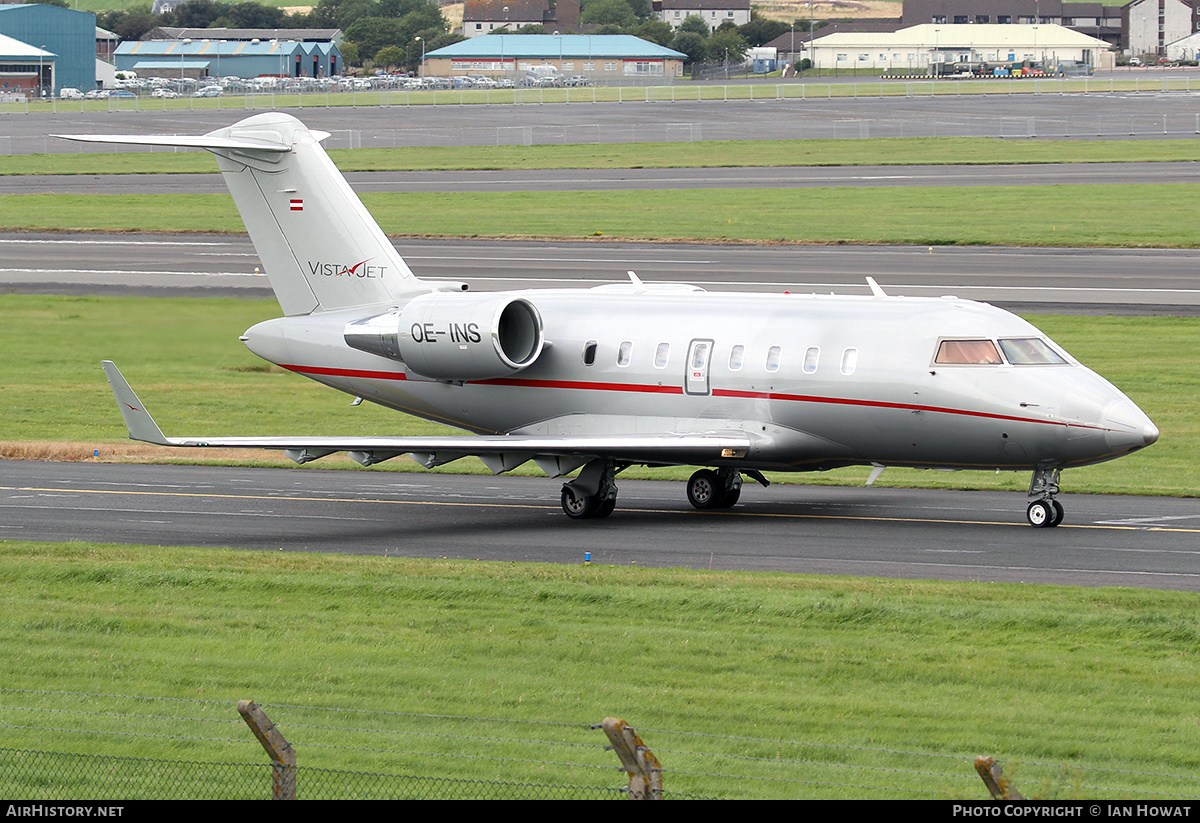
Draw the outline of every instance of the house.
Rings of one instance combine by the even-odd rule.
[[[579,27],[580,9],[579,0],[465,0],[463,14],[463,36],[470,38],[488,34],[497,29],[503,28],[511,32],[528,25],[542,25],[549,31],[573,31]]]
[[[751,21],[751,7],[750,0],[655,0],[653,7],[661,21],[671,25],[673,29],[679,29],[684,20],[691,16],[700,17],[709,27],[710,31],[715,31],[722,23],[729,22],[741,27]]]

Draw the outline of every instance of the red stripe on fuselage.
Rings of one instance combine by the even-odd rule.
[[[1023,417],[960,409],[857,399],[722,389],[715,389],[710,393],[715,397],[722,397],[825,404],[912,411],[922,411],[1015,422],[1057,425],[1103,431],[1103,427],[1055,420]],[[681,395],[684,390],[679,386],[672,386],[583,381],[573,381],[520,378],[496,378],[491,380],[469,381],[470,385],[501,386],[511,387],[668,394]],[[285,364],[278,364],[283,368],[303,374],[403,381],[407,379],[404,373],[367,370],[302,366]]]

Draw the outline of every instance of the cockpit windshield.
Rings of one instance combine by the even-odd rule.
[[[938,364],[979,365],[998,365],[1003,363],[994,343],[990,340],[942,340],[934,362]]]
[[[1064,358],[1051,348],[1044,340],[1037,338],[1012,338],[999,340],[1000,346],[1008,362],[1015,365],[1040,365],[1063,364],[1067,362]]]
[[[1042,338],[1006,338],[995,341],[987,339],[949,339],[940,341],[934,363],[944,365],[1001,365],[1005,363],[1013,365],[1059,365],[1069,363]]]

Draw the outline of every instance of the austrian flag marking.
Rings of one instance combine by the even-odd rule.
[[[303,211],[303,199],[290,199],[290,211]]]

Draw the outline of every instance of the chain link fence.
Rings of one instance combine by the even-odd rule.
[[[0,794],[11,800],[110,800],[115,798],[146,800],[259,800],[271,797],[272,769],[270,763],[218,763],[134,758],[24,750],[0,749]],[[296,767],[297,799],[382,800],[416,799],[561,800],[624,800],[627,791],[621,784],[607,787],[541,784],[334,770]]]

